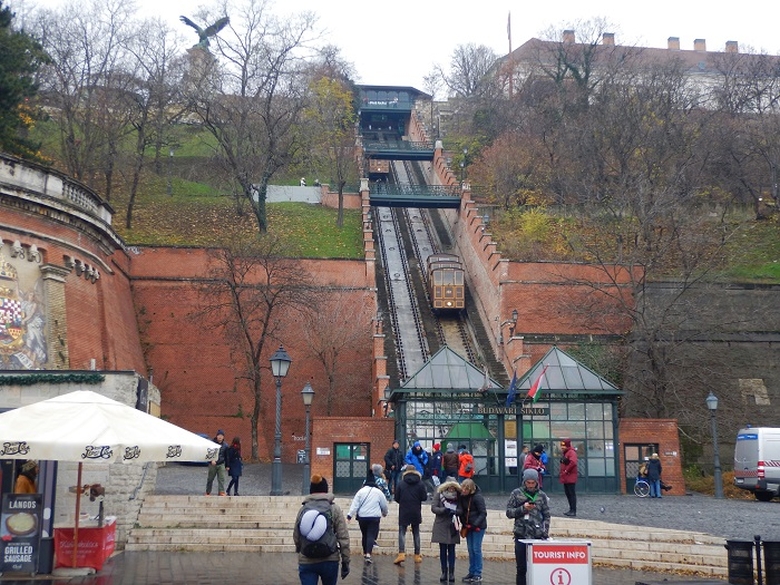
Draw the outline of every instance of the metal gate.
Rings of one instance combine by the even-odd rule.
[[[343,495],[353,494],[361,487],[370,467],[370,443],[335,443],[334,448],[335,455],[334,459],[333,486],[333,493]]]

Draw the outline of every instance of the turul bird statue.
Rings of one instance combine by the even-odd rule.
[[[199,42],[192,48],[200,48],[207,49],[209,45],[209,38],[214,36],[226,26],[229,24],[229,17],[226,16],[218,20],[213,24],[204,29],[185,16],[180,16],[181,22],[195,29],[199,36]]]

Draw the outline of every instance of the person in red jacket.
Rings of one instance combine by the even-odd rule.
[[[459,459],[458,482],[462,484],[465,479],[472,479],[475,474],[475,465],[473,456],[469,452],[465,444],[461,444],[459,447]]]
[[[563,485],[565,494],[567,498],[569,506],[569,510],[563,514],[566,516],[576,517],[577,502],[576,495],[576,484],[578,476],[578,459],[576,451],[572,446],[570,439],[563,439],[560,444],[562,452],[560,461],[559,480]]]

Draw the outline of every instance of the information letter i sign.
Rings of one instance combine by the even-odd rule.
[[[585,541],[545,541],[527,540],[527,544],[529,585],[592,585],[592,567],[590,553],[591,542]]]

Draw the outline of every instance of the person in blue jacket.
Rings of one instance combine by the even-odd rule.
[[[405,456],[404,462],[408,465],[412,465],[419,473],[422,479],[424,477],[428,464],[429,458],[428,453],[424,450],[419,441],[415,441]]]

